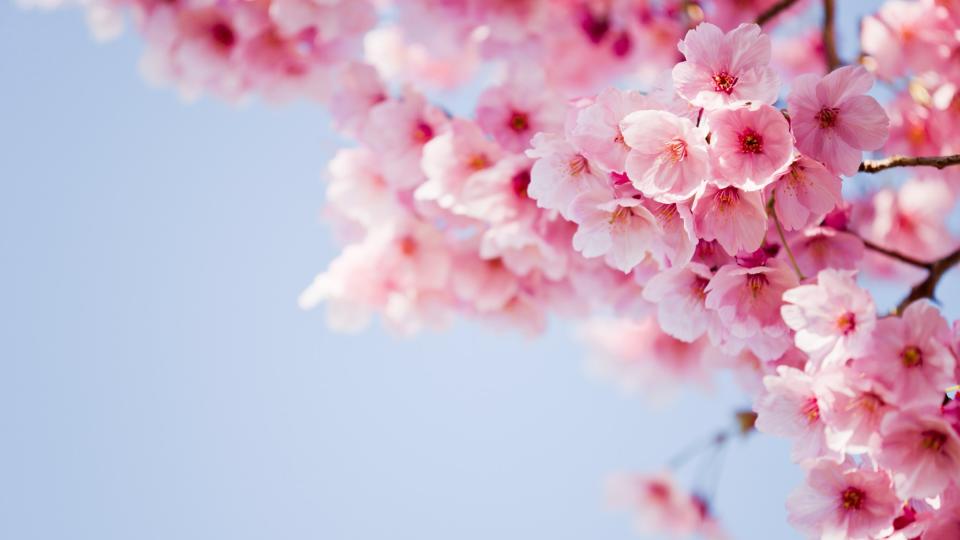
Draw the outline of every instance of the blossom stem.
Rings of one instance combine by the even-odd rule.
[[[756,25],[761,26],[773,19],[783,11],[792,6],[797,0],[781,0],[776,3],[763,12],[759,14],[755,20]]]
[[[898,305],[896,309],[896,313],[901,313],[914,301],[924,298],[935,299],[936,287],[947,271],[960,262],[960,247],[948,255],[930,264],[927,278],[923,281],[913,287],[908,295]]]
[[[838,55],[837,51],[835,29],[835,4],[834,0],[823,0],[823,12],[822,37],[825,59],[829,73],[839,67],[842,63]]]
[[[787,241],[785,233],[777,215],[774,205],[774,199],[772,196],[769,205],[769,213],[773,220],[780,240],[783,247],[787,253],[790,262],[800,281],[804,281],[805,277],[800,269],[793,252]]]
[[[894,156],[879,160],[867,160],[862,162],[859,168],[859,172],[874,173],[887,169],[899,167],[927,166],[942,169],[949,166],[960,165],[960,154],[952,155],[920,157]]]
[[[862,238],[861,239],[866,248],[902,262],[919,268],[930,270],[933,263],[922,261],[876,244],[866,239]]]

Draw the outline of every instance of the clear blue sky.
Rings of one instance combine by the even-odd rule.
[[[324,329],[322,313],[298,311],[295,296],[337,251],[318,216],[323,196],[321,171],[337,145],[323,112],[310,105],[234,108],[208,100],[185,106],[170,91],[147,88],[135,70],[140,46],[132,33],[106,47],[93,44],[78,12],[21,12],[8,3],[0,5],[0,448],[0,538],[15,540],[287,540],[481,540],[500,539],[615,540],[635,539],[627,517],[604,508],[602,480],[614,470],[656,470],[675,450],[722,425],[744,400],[726,383],[711,395],[689,394],[660,412],[584,375],[582,350],[573,344],[569,325],[555,323],[547,335],[533,341],[464,322],[446,333],[399,341],[375,327],[361,336],[339,336]],[[729,452],[719,493],[719,511],[738,540],[797,539],[784,522],[783,500],[801,476],[788,460],[785,442],[757,437]],[[842,14],[849,29],[853,14]]]

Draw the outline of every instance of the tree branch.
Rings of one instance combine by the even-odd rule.
[[[937,286],[947,271],[960,262],[960,247],[950,254],[930,264],[928,276],[925,280],[913,287],[908,296],[899,303],[896,309],[896,313],[901,314],[914,301],[924,298],[934,299]]]
[[[876,244],[864,238],[860,238],[866,248],[902,262],[919,268],[930,270],[932,267],[933,263],[922,261]]]
[[[838,55],[837,51],[835,29],[835,4],[834,0],[823,0],[823,9],[824,13],[822,29],[822,38],[826,63],[829,72],[839,67],[842,63]]]
[[[797,0],[781,0],[776,3],[763,12],[759,14],[755,20],[756,25],[762,26],[793,5]]]
[[[897,167],[926,166],[935,167],[939,170],[949,166],[960,165],[960,154],[953,155],[922,157],[893,156],[879,160],[866,160],[862,162],[859,168],[859,172],[874,173],[887,169]]]

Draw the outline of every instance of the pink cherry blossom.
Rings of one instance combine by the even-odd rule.
[[[825,215],[835,208],[842,200],[840,178],[826,170],[824,166],[815,160],[802,156],[791,164],[787,172],[780,176],[773,185],[774,208],[782,225],[785,230],[796,230],[820,223]]]
[[[655,237],[660,231],[655,217],[635,198],[616,198],[607,190],[596,190],[581,194],[571,203],[570,218],[580,226],[573,238],[573,247],[587,258],[605,256],[610,265],[624,272],[628,272],[642,261],[649,253]]]
[[[946,421],[937,414],[923,410],[915,410],[888,415],[881,425],[882,441],[876,457],[877,464],[891,471],[898,495],[902,497],[932,497],[939,494],[956,480],[956,472],[960,466],[960,437]]]
[[[848,462],[840,464],[830,460],[821,460],[809,469],[805,484],[792,493],[787,502],[790,523],[807,533],[810,538],[819,538],[825,540],[872,540],[890,528],[900,506],[900,501],[893,490],[889,475],[883,471],[877,471]]]
[[[903,407],[915,405],[939,406],[947,386],[955,384],[954,373],[956,361],[949,349],[950,332],[947,323],[940,314],[938,309],[926,300],[911,303],[900,317],[889,316],[878,321],[872,348],[869,355],[857,361],[857,367],[870,374],[883,384],[892,401]]]
[[[761,358],[771,360],[780,356],[791,345],[788,330],[780,316],[783,292],[798,285],[796,275],[788,266],[776,259],[770,259],[765,266],[746,268],[734,265],[722,266],[711,279],[705,290],[707,294],[705,304],[708,309],[716,311],[723,325],[726,334],[723,339],[730,339],[749,348]]]
[[[544,91],[544,79],[534,71],[523,74],[514,73],[504,85],[490,87],[479,98],[476,111],[477,122],[487,133],[491,135],[508,151],[521,152],[529,148],[532,137],[539,132],[556,132],[562,127],[566,106],[559,96],[549,91]]]
[[[864,256],[864,244],[860,237],[845,231],[839,231],[830,227],[812,227],[792,236],[788,241],[792,247],[795,258],[802,273],[806,276],[814,275],[823,270],[829,268],[844,270],[851,270],[857,268]]]
[[[861,66],[844,66],[832,72],[821,79],[814,75],[804,75],[796,79],[788,99],[788,107],[799,150],[805,154],[822,162],[832,171],[848,176],[856,174],[863,151],[880,149],[887,140],[889,128],[889,119],[875,98],[864,95],[873,84],[873,77]]]
[[[821,399],[825,404],[825,408],[820,411],[826,426],[826,440],[829,447],[834,450],[846,454],[874,453],[878,447],[881,439],[880,430],[883,419],[896,408],[884,399],[882,390],[874,380],[849,368],[833,368],[841,370],[839,377],[832,377],[821,394]]]
[[[695,532],[700,521],[700,512],[691,496],[677,485],[672,475],[668,471],[653,475],[622,475],[611,479],[608,486],[611,501],[618,507],[634,512],[636,528],[641,534],[654,533],[667,534],[673,537],[689,535]]]
[[[691,121],[668,112],[651,110],[631,113],[620,122],[623,138],[629,149],[626,159],[626,172],[635,187],[646,196],[661,202],[670,203],[690,199],[707,180],[709,166],[706,140],[707,132],[705,128],[698,128]]]
[[[703,23],[688,32],[677,47],[687,60],[678,64],[673,68],[673,79],[678,93],[696,106],[708,109],[715,109],[734,103],[750,101],[767,104],[772,103],[777,99],[779,80],[775,73],[768,65],[771,55],[771,45],[769,37],[761,33],[760,27],[754,24],[744,24],[725,34],[717,27],[708,23]]]
[[[649,108],[655,105],[652,99],[636,91],[625,91],[614,88],[609,88],[602,91],[593,103],[579,110],[570,139],[583,153],[590,160],[611,171],[625,172],[625,162],[629,148],[626,144],[621,129],[621,121],[632,112]]]
[[[765,392],[760,395],[755,402],[754,409],[757,413],[756,428],[763,433],[793,439],[792,459],[797,462],[827,458],[840,462],[841,458],[839,453],[830,449],[826,442],[825,425],[821,416],[821,410],[824,404],[819,395],[822,389],[817,387],[813,378],[802,371],[792,367],[779,366],[775,374],[764,377]]]
[[[565,217],[570,217],[570,204],[579,194],[605,187],[607,183],[598,173],[584,155],[566,141],[564,137],[553,134],[537,134],[532,141],[532,149],[527,151],[527,155],[536,160],[531,170],[531,179],[527,191],[530,197],[537,201],[539,207],[558,211]]]
[[[463,201],[463,190],[473,175],[491,168],[496,161],[500,159],[502,150],[485,136],[484,132],[475,123],[461,119],[455,119],[449,124],[449,129],[435,137],[425,144],[423,148],[421,167],[427,180],[417,188],[415,194],[417,199],[435,201],[442,207],[462,212],[457,206]]]
[[[793,138],[789,130],[789,124],[781,113],[769,105],[757,104],[747,107],[719,110],[710,115],[709,119],[712,132],[710,147],[714,175],[719,186],[734,186],[747,191],[759,190],[770,184],[787,171],[794,155]]]
[[[876,318],[876,309],[872,298],[868,292],[857,286],[854,272],[826,269],[817,274],[817,285],[801,285],[784,293],[783,299],[786,303],[780,311],[786,324],[796,332],[795,339],[796,346],[810,355],[813,361],[825,364],[842,363],[851,358],[859,358],[865,354],[872,342]]]
[[[717,240],[728,254],[735,255],[741,251],[753,252],[761,246],[767,230],[767,218],[760,192],[746,192],[733,187],[719,188],[709,185],[696,197],[693,207],[697,235],[703,240]]]
[[[692,263],[688,265],[671,268],[663,271],[648,281],[643,291],[643,297],[657,305],[657,319],[662,329],[670,335],[680,340],[690,342],[705,334],[709,325],[715,316],[705,305],[707,285],[712,277],[709,268],[699,263]]]

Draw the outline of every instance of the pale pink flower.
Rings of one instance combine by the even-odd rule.
[[[526,71],[512,74],[507,83],[489,88],[479,97],[476,110],[477,123],[502,146],[507,150],[513,152],[522,152],[530,147],[531,138],[539,132],[556,132],[562,129],[566,105],[561,97],[549,89],[542,77],[535,71]]]
[[[914,410],[888,415],[882,423],[881,430],[882,438],[880,447],[875,459],[880,466],[891,471],[898,495],[904,498],[915,497],[919,498],[936,496],[955,481],[960,467],[960,438],[953,428],[937,413],[924,410]]]
[[[491,166],[475,173],[470,176],[461,191],[458,211],[465,215],[491,223],[499,223],[539,212],[534,201],[529,197],[527,192],[531,179],[531,159],[519,154],[505,156]]]
[[[608,484],[609,499],[617,507],[634,513],[636,530],[642,534],[654,533],[675,536],[686,536],[694,533],[700,520],[699,511],[693,503],[693,497],[677,485],[675,480],[669,472],[664,472],[654,475],[623,475],[612,478]]]
[[[940,507],[927,521],[922,536],[923,540],[954,540],[960,537],[960,487],[956,483],[945,491],[941,498]]]
[[[892,523],[900,508],[900,501],[894,492],[889,475],[884,471],[878,471],[848,462],[838,464],[830,460],[820,460],[808,471],[805,483],[791,494],[787,502],[790,523],[811,537],[823,540],[872,540],[884,532],[892,529]]]
[[[723,325],[723,331],[731,338],[742,343],[763,359],[771,360],[781,356],[790,345],[789,331],[780,316],[783,292],[798,285],[796,275],[787,265],[776,259],[770,259],[765,266],[746,268],[735,265],[727,265],[720,268],[707,285],[705,305],[709,309],[716,311]]]
[[[398,222],[406,216],[407,212],[386,182],[375,155],[365,148],[340,149],[329,164],[330,179],[326,193],[327,199],[339,215],[355,221],[367,228]]]
[[[426,143],[423,147],[421,166],[427,180],[417,188],[415,195],[418,200],[435,201],[440,207],[452,210],[456,213],[464,213],[459,206],[463,200],[462,191],[473,175],[491,168],[501,157],[502,151],[493,141],[489,140],[481,129],[474,123],[468,120],[457,118],[451,121],[449,128]]]
[[[798,265],[805,276],[815,275],[822,270],[830,268],[851,270],[857,268],[864,255],[864,243],[857,235],[827,227],[807,228],[801,232],[790,237],[789,241]]]
[[[781,112],[767,104],[755,104],[747,107],[717,110],[709,116],[711,132],[710,150],[715,180],[720,186],[734,186],[747,191],[754,191],[764,188],[786,172],[794,156],[793,138],[788,122]]]
[[[858,360],[855,365],[860,369],[876,378],[889,393],[891,401],[903,407],[918,405],[938,406],[942,400],[947,387],[955,384],[954,375],[956,360],[949,349],[950,331],[948,325],[936,307],[926,300],[920,300],[909,304],[900,317],[889,316],[878,321],[870,354]]]
[[[883,78],[892,79],[904,74],[908,67],[916,66],[919,62],[921,68],[928,64],[935,48],[930,38],[938,17],[936,13],[936,2],[926,0],[920,1],[890,0],[883,3],[878,13],[869,15],[863,19],[860,37],[863,51],[873,57],[878,75]]]
[[[832,171],[848,176],[856,174],[864,150],[875,150],[881,148],[887,139],[889,130],[889,119],[876,99],[865,94],[873,84],[873,77],[862,66],[844,66],[821,78],[812,74],[799,77],[794,81],[788,100],[788,107],[799,150],[805,154],[822,162]]]
[[[445,126],[447,121],[445,114],[440,110],[428,104],[422,95],[409,92],[400,100],[391,99],[375,105],[370,111],[360,139],[376,154],[383,164],[384,178],[392,185],[398,188],[411,188],[421,183],[425,179],[421,167],[422,152],[424,145],[438,135]]]
[[[733,103],[750,101],[767,104],[772,103],[777,99],[780,84],[776,74],[768,65],[771,55],[770,37],[762,33],[760,27],[754,24],[744,24],[725,34],[718,27],[708,23],[703,23],[689,31],[677,47],[687,60],[673,67],[673,80],[678,93],[696,106],[708,109],[716,109]]]
[[[352,62],[341,69],[338,75],[338,83],[331,96],[329,109],[337,129],[347,135],[356,136],[362,133],[370,110],[376,105],[387,99],[387,92],[382,81],[374,68],[367,64]]]
[[[482,234],[479,253],[484,259],[501,258],[506,266],[517,275],[525,276],[533,272],[541,273],[549,279],[558,280],[564,278],[569,265],[572,224],[562,220],[549,220],[546,216],[533,214],[493,225]]]
[[[561,135],[542,133],[536,135],[532,141],[532,149],[526,152],[527,156],[536,160],[531,170],[531,180],[527,189],[528,195],[536,201],[539,207],[557,211],[569,220],[571,203],[580,193],[605,187],[607,182],[589,161]]]
[[[698,237],[705,240],[717,240],[728,254],[735,255],[741,251],[753,252],[761,246],[767,231],[767,218],[760,191],[749,192],[740,190],[734,187],[718,188],[709,184],[696,198],[692,209]]]
[[[707,180],[709,164],[706,139],[707,129],[697,127],[690,120],[665,111],[646,110],[631,113],[620,122],[623,138],[630,150],[626,158],[626,172],[634,186],[646,196],[665,203],[682,201],[691,198]]]
[[[662,331],[653,317],[638,321],[620,319],[591,321],[581,328],[581,336],[589,345],[591,354],[589,367],[594,373],[612,380],[627,392],[640,393],[651,402],[663,402],[677,390],[692,383],[705,387],[709,386],[709,371],[705,363],[709,352],[709,343],[704,339],[688,342],[678,340]]]
[[[817,274],[817,284],[801,285],[784,293],[782,298],[786,304],[780,309],[783,319],[787,325],[796,332],[795,339],[796,346],[809,354],[814,362],[825,364],[840,364],[851,358],[859,358],[869,350],[876,321],[876,309],[871,295],[855,283],[855,272],[827,269]]]
[[[822,390],[810,375],[798,369],[787,366],[779,366],[775,375],[766,376],[763,380],[765,390],[755,401],[754,409],[757,413],[756,427],[760,432],[793,439],[792,459],[798,463],[821,458],[829,458],[838,462],[842,459],[839,453],[830,449],[826,441],[825,430],[826,426],[821,415],[821,409],[824,405],[819,395]]]
[[[571,203],[570,217],[579,227],[573,238],[573,247],[587,258],[605,256],[608,264],[624,272],[628,272],[642,261],[649,253],[659,231],[656,218],[635,198],[618,198],[608,190],[602,189],[587,192],[580,195]]]
[[[517,293],[519,289],[519,279],[504,264],[501,258],[479,259],[473,254],[456,259],[451,276],[452,287],[457,297],[474,307],[477,311],[486,312],[502,309]]]
[[[702,264],[693,262],[685,266],[670,268],[659,273],[647,282],[643,290],[643,298],[657,305],[657,319],[664,332],[680,340],[691,342],[702,336],[715,316],[714,312],[707,310],[705,305],[706,295],[705,289],[712,276],[710,269]]]
[[[833,383],[827,384],[821,398],[827,406],[820,412],[826,425],[826,440],[829,447],[841,453],[852,454],[873,453],[880,444],[880,429],[883,419],[896,408],[886,401],[878,383],[871,378],[849,368],[837,368],[842,376],[833,378]]]
[[[621,129],[621,120],[634,111],[651,108],[656,105],[651,99],[637,91],[626,91],[615,88],[607,88],[600,93],[594,102],[578,111],[575,124],[570,135],[570,141],[579,148],[588,159],[611,171],[624,172],[626,159],[629,148],[626,144]]]
[[[663,204],[647,199],[643,203],[656,219],[660,232],[652,248],[653,257],[661,268],[686,265],[693,258],[698,242],[695,232],[695,227],[693,215],[687,203]]]
[[[802,156],[791,164],[787,172],[780,176],[773,185],[774,206],[778,217],[785,230],[796,230],[817,224],[842,201],[841,189],[842,185],[839,177],[831,173],[819,162],[804,156]]]

